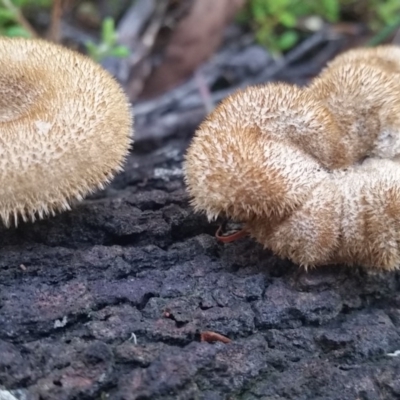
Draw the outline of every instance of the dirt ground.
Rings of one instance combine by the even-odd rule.
[[[392,355],[400,346],[400,306],[399,273],[375,274],[358,268],[328,267],[306,273],[290,263],[276,258],[249,239],[227,244],[217,243],[213,235],[217,227],[191,212],[182,181],[181,160],[192,131],[166,140],[158,146],[139,146],[129,159],[125,171],[116,178],[110,188],[76,207],[72,211],[44,221],[1,232],[0,285],[0,400],[99,400],[194,399],[215,400],[232,399],[255,400],[311,399],[318,400],[387,400],[400,398],[400,358]],[[232,340],[229,344],[200,342],[200,332],[210,330],[226,336]]]

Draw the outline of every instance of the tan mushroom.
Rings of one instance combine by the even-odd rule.
[[[133,119],[128,101],[119,84],[100,66],[85,56],[61,46],[43,40],[2,37],[0,41],[0,217],[6,226],[16,225],[21,218],[25,221],[39,219],[59,211],[68,210],[74,200],[79,200],[108,183],[122,167],[131,145]]]
[[[247,88],[225,99],[200,126],[186,154],[184,166],[186,185],[195,211],[204,213],[211,220],[221,215],[243,223],[245,232],[276,254],[305,267],[341,263],[388,270],[400,268],[400,140],[400,49],[387,47],[374,50],[349,52],[334,61],[306,89],[282,83],[271,83],[263,86]]]

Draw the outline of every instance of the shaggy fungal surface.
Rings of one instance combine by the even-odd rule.
[[[244,88],[224,99],[199,126],[186,155],[185,179],[195,211],[205,214],[211,220],[219,216],[225,216],[243,224],[248,234],[283,259],[287,258],[303,267],[311,267],[341,263],[385,270],[397,269],[400,265],[400,116],[400,46],[383,46],[376,49],[350,50],[335,59],[304,88],[280,82]]]
[[[208,223],[206,218],[193,213],[183,186],[181,164],[186,142],[175,138],[151,153],[130,155],[125,171],[118,176],[108,190],[77,206],[73,211],[33,224],[23,224],[17,229],[1,229],[0,290],[0,398],[32,400],[177,400],[232,400],[339,400],[348,399],[389,400],[399,398],[400,357],[393,356],[400,347],[400,297],[398,272],[375,274],[362,269],[341,267],[321,268],[304,273],[295,265],[277,258],[249,238],[228,244],[219,244],[214,237],[217,225]],[[207,330],[216,332],[232,339],[229,344],[200,342],[200,333]]]
[[[43,40],[1,37],[0,42],[0,220],[5,226],[16,225],[21,221],[40,219],[61,211],[69,210],[72,204],[108,184],[117,172],[121,171],[132,141],[133,131],[130,105],[122,88],[112,76],[91,59],[67,48]]]

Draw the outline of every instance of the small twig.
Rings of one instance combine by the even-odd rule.
[[[212,331],[204,331],[200,333],[200,339],[202,342],[206,342],[210,343],[214,342],[219,341],[223,343],[227,344],[231,342],[231,339],[227,338],[227,337]]]
[[[154,0],[138,0],[133,2],[129,9],[127,10],[119,23],[117,30],[118,38],[118,42],[128,47],[133,51],[137,48],[140,37],[140,34],[144,29],[147,22],[151,17],[156,7],[156,4]]]
[[[198,86],[198,91],[199,89],[200,96],[203,101],[206,114],[209,114],[214,108],[214,103],[212,99],[209,87],[206,81],[202,72],[198,69],[195,73],[195,79]]]
[[[292,50],[286,54],[286,56],[278,60],[274,66],[265,72],[267,73],[262,76],[262,81],[267,81],[272,79],[279,73],[289,65],[298,60],[302,58],[307,53],[329,39],[327,30],[323,29],[323,30],[317,32],[308,38],[306,39]]]
[[[149,65],[145,66],[140,70],[140,66],[149,55],[154,45],[158,33],[162,25],[163,19],[168,7],[168,2],[166,1],[156,3],[153,17],[140,38],[141,41],[129,59],[129,65],[130,71],[128,75],[127,80],[129,83],[127,91],[131,99],[135,99],[142,89],[146,78],[150,75],[151,69]],[[141,78],[139,79],[134,79],[135,76]],[[122,43],[120,37],[118,42]]]
[[[318,32],[302,42],[299,46],[287,54],[284,58],[277,61],[267,68],[261,73],[247,81],[244,81],[237,85],[211,93],[211,101],[214,105],[230,94],[249,85],[253,85],[267,82],[273,79],[291,64],[301,59],[308,52],[312,50],[326,41],[332,40],[327,31]],[[171,104],[178,103],[182,100],[188,108],[194,108],[199,107],[204,104],[204,99],[201,99],[198,94],[198,84],[195,76],[185,83],[153,100],[145,101],[135,105],[135,115],[148,115],[156,110],[167,109],[171,108]],[[212,72],[207,72],[207,76],[202,76],[206,83],[209,87],[209,82]],[[209,64],[213,64],[212,60]]]
[[[239,230],[232,234],[228,235],[221,235],[222,230],[222,226],[220,226],[217,231],[216,230],[215,236],[219,241],[225,243],[229,243],[237,240],[244,237],[249,233],[244,229]]]
[[[3,6],[9,10],[14,14],[17,21],[17,22],[29,32],[31,36],[35,38],[39,36],[35,30],[31,25],[26,19],[22,13],[19,7],[15,6],[11,1],[12,0],[1,0],[3,4]]]
[[[62,0],[54,0],[53,3],[51,14],[51,22],[48,35],[49,40],[53,41],[54,42],[59,43],[61,39],[61,34],[60,23],[62,16],[63,11],[62,4]]]
[[[60,43],[63,38],[62,35],[62,23],[63,23],[62,19],[64,14],[71,9],[74,3],[74,0],[53,0],[53,4],[51,12],[51,22],[47,34],[48,39],[56,43]],[[79,32],[79,39],[83,41],[82,34],[83,33]]]
[[[392,41],[393,44],[400,45],[400,29],[398,29]]]
[[[135,333],[132,332],[130,338],[127,340],[132,341],[132,339],[135,346],[137,345],[137,335],[136,337]]]

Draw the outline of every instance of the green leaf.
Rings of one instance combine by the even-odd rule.
[[[112,49],[112,55],[116,57],[122,58],[126,57],[130,55],[130,52],[128,48],[124,46],[118,46]]]
[[[258,42],[262,45],[269,48],[269,44],[273,41],[273,37],[274,37],[273,33],[269,26],[265,25],[256,31],[256,38]]]
[[[88,54],[93,60],[97,61],[99,60],[98,49],[97,45],[91,41],[88,41],[84,43]]]
[[[8,9],[2,8],[0,8],[0,18],[6,20],[14,21],[15,19],[15,13],[12,11]]]
[[[39,0],[38,3],[39,6],[42,7],[47,8],[51,6],[53,2],[53,0]]]
[[[112,45],[115,43],[116,37],[114,19],[110,17],[107,17],[103,20],[102,25],[102,40],[108,44],[108,45]]]
[[[293,28],[291,27],[295,27],[297,23],[297,19],[295,15],[289,12],[282,12],[279,17],[279,19],[280,23],[286,27]]]
[[[258,0],[254,0],[250,3],[251,11],[252,13],[256,22],[260,22],[264,20],[265,18],[269,13],[268,8],[265,2]]]
[[[331,22],[335,22],[339,20],[340,8],[339,0],[321,0],[321,3],[323,7],[324,12],[324,16]]]
[[[28,2],[24,0],[11,0],[11,3],[13,3],[13,5],[19,8],[27,5]]]
[[[269,6],[269,10],[271,15],[273,14],[277,16],[281,14],[283,12],[288,11],[288,10],[293,2],[293,0],[269,0],[267,2]]]
[[[5,31],[6,35],[10,37],[21,37],[30,38],[31,36],[31,34],[26,30],[22,27],[18,25],[13,25],[13,26],[6,28]]]
[[[281,50],[287,50],[291,48],[296,44],[298,40],[298,33],[292,30],[289,30],[280,35],[278,39],[279,46]]]

